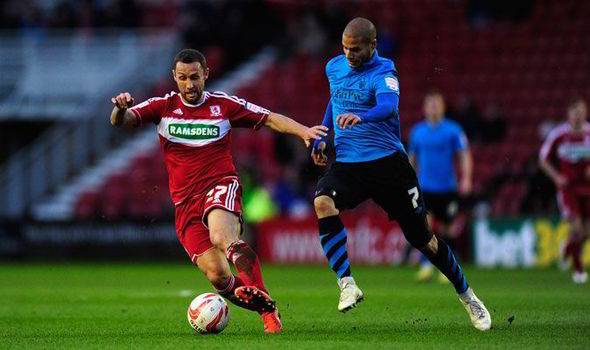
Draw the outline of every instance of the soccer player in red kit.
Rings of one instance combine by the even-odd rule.
[[[222,92],[205,92],[205,82],[209,73],[205,58],[198,50],[184,49],[175,56],[172,73],[180,92],[172,92],[163,97],[152,98],[132,107],[134,100],[127,91],[111,99],[115,105],[111,114],[111,124],[115,126],[127,125],[138,126],[149,123],[156,124],[169,175],[170,193],[175,206],[175,220],[177,236],[189,256],[221,295],[240,307],[259,312],[263,317],[265,333],[280,333],[282,328],[277,308],[265,288],[257,255],[240,237],[242,226],[241,186],[230,151],[231,127],[244,127],[256,130],[263,126],[267,126],[276,131],[300,136],[308,147],[311,141],[326,136],[327,127],[319,126],[308,128],[289,118]],[[228,263],[228,259],[237,268],[238,276],[233,276]]]
[[[590,123],[586,122],[587,114],[587,103],[579,98],[569,105],[567,111],[567,122],[558,126],[550,132],[540,151],[540,166],[553,181],[558,189],[558,202],[562,215],[570,222],[570,234],[567,243],[562,251],[562,258],[566,259],[571,256],[573,263],[573,282],[578,283],[585,283],[587,279],[587,273],[584,269],[581,258],[583,245],[590,231]]]

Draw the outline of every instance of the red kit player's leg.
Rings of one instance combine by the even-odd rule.
[[[245,285],[254,286],[263,291],[267,292],[265,288],[260,265],[259,260],[256,254],[244,241],[239,240],[234,242],[227,248],[226,253],[227,258],[233,263],[237,270]]]
[[[587,215],[585,212],[590,210],[590,206],[586,205],[588,201],[587,197],[579,196],[571,190],[560,190],[558,194],[558,203],[562,213],[562,216],[566,218],[570,224],[570,230],[567,242],[563,252],[564,258],[572,257],[573,271],[581,274],[584,271],[581,257],[582,253],[582,249],[585,238],[583,223],[583,217]]]
[[[266,293],[263,280],[259,261],[255,252],[243,241],[238,239],[241,232],[241,187],[236,177],[228,177],[219,182],[212,190],[208,192],[205,199],[204,210],[205,224],[209,227],[211,239],[214,245],[224,250],[228,260],[232,262],[238,271],[239,276],[247,286],[255,286]]]

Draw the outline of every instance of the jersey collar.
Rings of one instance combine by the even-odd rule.
[[[377,61],[379,57],[377,49],[375,49],[371,58],[358,68],[353,68],[349,66],[351,70],[359,71],[363,71],[372,67]]]
[[[208,97],[209,97],[208,94],[210,94],[206,91],[203,91],[203,92],[200,99],[199,100],[196,104],[191,104],[184,100],[184,99],[180,93],[178,93],[179,96],[181,101],[185,106],[190,107],[197,107],[203,104]]]

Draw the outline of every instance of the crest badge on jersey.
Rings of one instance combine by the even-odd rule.
[[[210,110],[212,118],[213,117],[221,117],[221,109],[219,105],[212,105],[214,106],[210,106]]]
[[[367,84],[367,83],[366,79],[361,79],[359,82],[359,88],[361,89],[365,89],[365,88]]]
[[[398,92],[399,90],[399,84],[398,80],[394,77],[386,77],[385,80],[386,85],[392,90]]]

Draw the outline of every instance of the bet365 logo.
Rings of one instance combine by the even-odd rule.
[[[220,127],[215,125],[205,124],[170,124],[168,127],[169,135],[177,137],[187,139],[213,139],[219,137],[220,133]]]

